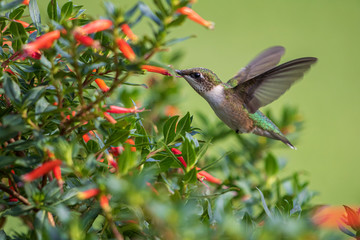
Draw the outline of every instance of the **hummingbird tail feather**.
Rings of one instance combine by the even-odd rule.
[[[258,127],[256,127],[253,132],[254,134],[258,135],[263,136],[277,140],[279,140],[283,142],[285,144],[291,148],[295,150],[297,150],[297,148],[292,144],[291,143],[280,131],[279,129],[278,132],[268,131]]]

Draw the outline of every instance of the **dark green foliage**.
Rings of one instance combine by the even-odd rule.
[[[17,232],[17,227],[8,223],[0,234],[0,239],[308,239],[326,238],[311,222],[312,198],[315,193],[309,190],[300,171],[287,176],[280,174],[286,163],[270,150],[281,145],[262,137],[235,135],[220,121],[212,122],[205,116],[188,113],[178,117],[176,105],[181,97],[177,78],[147,73],[141,69],[142,64],[160,66],[174,74],[168,65],[176,65],[183,53],[170,51],[169,46],[189,38],[169,39],[168,34],[185,21],[186,17],[176,13],[177,8],[188,5],[189,1],[153,0],[154,9],[144,2],[139,2],[130,9],[119,9],[109,2],[105,3],[107,16],[113,23],[113,27],[87,36],[100,42],[101,49],[85,46],[77,42],[74,36],[76,29],[92,21],[75,2],[67,2],[60,7],[56,0],[49,1],[47,8],[50,26],[43,25],[36,0],[31,0],[28,10],[33,24],[25,28],[13,19],[20,19],[26,10],[21,1],[0,4],[2,11],[0,21],[3,34],[1,53],[3,71],[0,76],[0,174],[1,180],[0,227],[10,215],[22,221],[27,231]],[[150,35],[138,33],[139,41],[128,41],[136,56],[136,61],[128,61],[115,43],[117,38],[126,38],[119,27],[126,22],[132,27],[145,19],[153,27]],[[36,37],[55,30],[61,30],[61,36],[49,47],[41,49],[41,59],[22,56],[24,44],[35,41]],[[297,133],[302,124],[297,117],[297,109],[286,107],[276,124],[288,133]],[[61,179],[56,179],[55,169],[34,180],[25,182],[24,175],[55,159],[61,160]],[[111,104],[133,110],[144,108],[150,111],[110,114],[113,120],[104,114]],[[94,81],[101,78],[110,88],[104,93]],[[81,196],[88,189],[97,189],[96,194],[88,198]],[[220,143],[234,145],[230,153],[220,148]],[[198,126],[193,126],[193,117],[203,120]]]

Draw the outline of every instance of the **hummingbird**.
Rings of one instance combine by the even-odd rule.
[[[274,46],[265,50],[255,57],[247,66],[243,68],[233,77],[225,83],[211,70],[204,68],[194,68],[182,70],[175,70],[176,73],[187,81],[195,91],[207,101],[218,117],[228,126],[237,133],[251,133],[262,136],[281,141],[293,149],[296,149],[275,124],[260,111],[259,108],[267,105],[281,96],[296,81],[302,78],[304,74],[317,60],[317,58],[311,57],[300,58],[278,65],[286,49],[281,46]]]

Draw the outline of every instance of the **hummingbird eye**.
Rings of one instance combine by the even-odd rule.
[[[189,75],[193,78],[197,79],[201,77],[201,74],[198,72],[193,72],[195,73],[192,73]]]

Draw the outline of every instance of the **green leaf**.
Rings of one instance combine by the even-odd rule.
[[[188,166],[188,168],[192,168],[195,164],[196,155],[195,150],[193,147],[193,146],[190,141],[189,141],[186,137],[184,141],[183,140],[182,155],[183,157]]]
[[[19,159],[19,157],[11,156],[0,156],[0,168],[7,167],[12,164],[18,159]]]
[[[184,166],[177,158],[167,145],[163,142],[160,142],[161,146],[162,144],[165,150],[170,156],[173,160],[175,162],[179,165],[178,166],[185,170],[186,170]]]
[[[99,151],[100,150],[100,146],[99,145],[96,141],[92,140],[90,140],[86,143],[86,147],[89,154],[91,153],[95,153]]]
[[[34,208],[33,206],[23,205],[17,205],[17,206],[10,208],[6,210],[0,214],[0,217],[7,216],[18,216],[22,215],[27,212]]]
[[[170,118],[165,122],[163,129],[164,141],[167,144],[171,143],[174,139],[175,140],[176,133],[175,132],[177,121],[179,117],[180,116],[174,116]]]
[[[25,95],[23,99],[23,107],[25,107],[25,108],[30,106],[37,102],[42,96],[45,90],[45,88],[44,86],[41,86],[34,88],[28,91]]]
[[[72,14],[73,8],[73,4],[70,0],[70,2],[65,3],[61,9],[61,22],[68,19]]]
[[[207,150],[211,143],[211,139],[208,140],[203,144],[198,152],[196,157],[195,162],[197,162],[204,156],[207,151]]]
[[[267,205],[263,194],[260,189],[256,188],[259,192],[261,199],[264,210],[267,216],[271,219],[273,219],[272,213],[270,211]]]
[[[106,146],[114,145],[115,146],[119,145],[119,144],[124,142],[128,137],[130,133],[130,131],[128,130],[118,129],[111,133],[111,134],[107,140],[106,142]]]
[[[184,181],[187,183],[196,183],[197,179],[197,170],[194,168],[192,169],[188,172],[186,173],[184,177]]]
[[[51,2],[50,0],[47,8],[47,12],[50,19],[57,21],[58,19],[57,13],[57,9],[58,5],[57,4],[57,0],[52,0]]]
[[[5,3],[5,1],[0,1],[0,10],[2,11],[6,11],[16,7],[20,5],[21,3],[22,5],[23,0],[17,0],[13,1],[9,3]]]
[[[22,44],[27,40],[27,34],[24,27],[23,27],[21,23],[15,22],[11,22],[9,28],[11,32],[13,35],[13,41],[12,45],[14,49],[15,50],[17,51],[21,49]]]
[[[82,220],[82,224],[84,232],[87,232],[90,228],[94,222],[95,220],[99,215],[102,211],[102,209],[98,207],[92,207],[94,208],[89,208],[89,210],[88,210],[83,214],[81,218]]]
[[[20,19],[23,14],[26,7],[27,6],[21,6],[17,8],[10,13],[9,16],[10,19],[16,19],[14,20]]]
[[[189,112],[182,118],[181,118],[177,125],[176,130],[176,137],[180,136],[181,135],[185,136],[185,132],[189,132],[191,129],[191,121],[190,114]]]
[[[6,96],[9,97],[12,102],[16,105],[20,105],[21,101],[21,92],[20,88],[17,83],[10,78],[7,74],[4,74],[4,82],[3,86],[5,91]]]
[[[139,2],[138,5],[139,10],[141,11],[143,15],[153,20],[157,25],[161,26],[162,24],[161,20],[159,19],[145,3],[141,2]]]
[[[37,2],[36,0],[30,0],[29,6],[29,10],[30,16],[35,26],[39,33],[40,31],[41,33],[41,19],[40,12],[38,7]]]
[[[14,114],[8,114],[10,115],[5,115],[2,119],[2,126],[0,126],[0,142],[3,142],[8,140],[18,135],[18,133],[24,131],[26,128],[24,124],[24,122],[20,115]]]
[[[279,168],[277,160],[274,156],[273,154],[269,153],[265,159],[265,171],[267,175],[268,176],[272,176],[276,174],[278,172]]]

